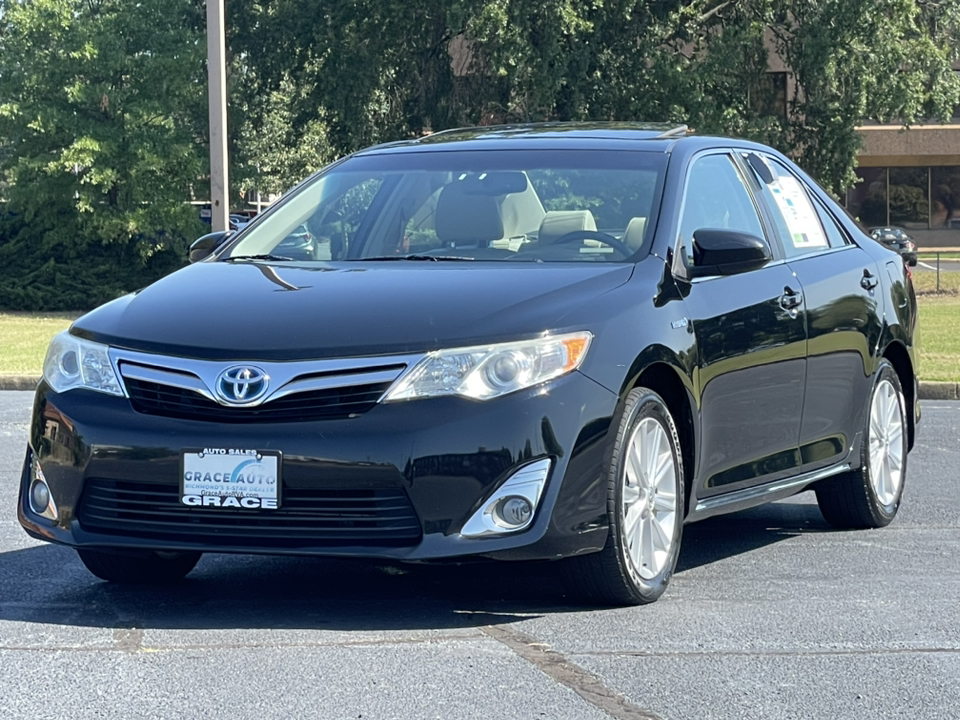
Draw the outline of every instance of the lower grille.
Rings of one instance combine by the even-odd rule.
[[[222,405],[188,389],[125,377],[124,382],[133,407],[137,412],[174,418],[214,422],[240,423],[257,422],[290,422],[345,418],[362,414],[373,408],[391,383],[387,382],[300,392],[253,407],[231,407]]]
[[[190,507],[180,504],[178,485],[111,480],[94,478],[88,479],[76,515],[84,530],[152,539],[208,542],[219,545],[276,547],[361,546],[409,546],[419,542],[421,535],[419,520],[405,492],[399,488],[367,489],[314,489],[284,488],[281,508],[271,511]]]

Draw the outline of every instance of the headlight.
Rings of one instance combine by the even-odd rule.
[[[437,351],[430,353],[413,368],[384,398],[385,402],[417,398],[456,395],[479,400],[487,400],[539,384],[575,370],[581,365],[592,339],[590,332],[578,332],[526,341]]]
[[[58,393],[75,388],[86,388],[114,395],[124,395],[109,357],[107,346],[81,339],[64,331],[55,336],[51,342],[44,362],[43,375],[48,384]]]

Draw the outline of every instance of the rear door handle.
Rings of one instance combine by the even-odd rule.
[[[869,269],[864,269],[863,277],[860,282],[861,286],[866,290],[871,290],[875,288],[879,282],[879,279],[870,272]]]
[[[794,290],[787,285],[784,289],[784,293],[780,299],[780,306],[786,310],[792,311],[799,307],[803,301],[803,297],[801,292]]]

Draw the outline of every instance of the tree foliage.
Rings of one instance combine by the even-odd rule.
[[[851,183],[860,140],[854,128],[868,120],[912,124],[948,117],[960,96],[960,85],[952,68],[960,48],[960,0],[410,0],[232,0],[227,4],[232,198],[238,203],[242,190],[281,191],[333,159],[367,145],[464,125],[560,120],[632,120],[684,122],[702,133],[728,133],[768,142],[791,154],[815,177],[838,194]],[[204,4],[196,0],[0,0],[0,190],[19,230],[0,234],[0,251],[18,247],[55,262],[102,256],[102,262],[167,267],[163,252],[175,253],[201,230],[186,200],[207,197],[206,94]],[[787,66],[791,79],[784,89],[770,85],[770,66]],[[788,113],[774,101],[777,91],[787,92]],[[91,247],[120,247],[111,258]]]
[[[3,250],[25,259],[41,253],[44,263],[79,275],[76,282],[94,298],[103,299],[105,286],[113,293],[123,291],[159,253],[183,254],[185,238],[194,238],[201,229],[196,210],[187,204],[192,186],[206,174],[204,141],[205,119],[205,49],[202,7],[189,0],[143,0],[135,5],[118,0],[28,0],[6,3],[0,16],[0,136],[4,150],[0,162],[8,184],[5,192],[6,208],[17,220],[17,232],[8,232]],[[35,268],[4,264],[7,286],[19,285]],[[108,245],[120,246],[114,251],[101,250]]]
[[[773,32],[776,50],[797,78],[796,91],[790,101],[791,121],[786,143],[802,166],[838,193],[854,182],[853,163],[860,141],[853,129],[864,120],[897,121],[909,126],[925,119],[948,119],[960,95],[960,82],[951,66],[960,48],[960,3],[950,0],[765,0],[758,16]]]
[[[730,133],[772,143],[796,157],[815,176],[839,194],[851,181],[860,140],[854,128],[867,119],[907,123],[948,117],[960,94],[960,85],[951,67],[960,46],[960,2],[953,0],[563,0],[547,3],[537,0],[326,0],[240,0],[232,11],[231,46],[242,70],[237,95],[256,98],[280,91],[288,101],[276,109],[288,117],[291,141],[318,121],[326,128],[326,147],[315,157],[318,162],[377,141],[408,137],[459,125],[573,119],[684,121],[701,132]],[[772,61],[786,64],[791,74],[788,115],[760,96],[773,91],[764,79]],[[270,113],[249,117],[263,128]]]

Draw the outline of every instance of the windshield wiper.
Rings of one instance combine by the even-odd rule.
[[[461,256],[436,255],[422,254],[410,254],[406,255],[378,256],[357,258],[358,261],[398,261],[402,260],[419,261],[430,261],[434,262],[447,261],[474,261],[476,258]]]
[[[254,260],[277,261],[291,261],[294,259],[289,257],[270,254],[251,254],[249,255],[241,255],[224,258],[225,261],[244,260]]]

